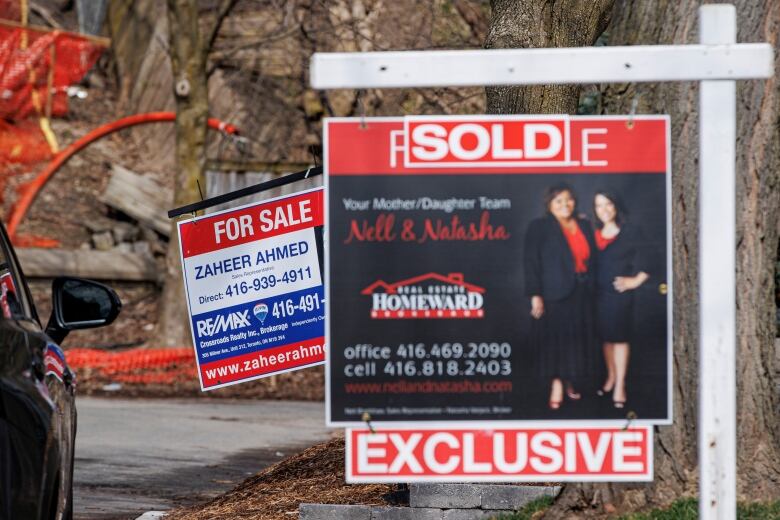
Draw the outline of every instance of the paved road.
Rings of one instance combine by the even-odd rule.
[[[248,476],[288,455],[328,438],[330,433],[324,427],[323,403],[267,401],[234,401],[193,399],[187,400],[107,399],[82,397],[77,400],[79,419],[76,445],[75,484],[75,515],[77,519],[118,519],[135,518],[146,510],[162,510],[207,499],[230,489]]]

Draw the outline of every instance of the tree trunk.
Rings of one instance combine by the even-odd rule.
[[[196,0],[168,0],[168,18],[170,34],[170,54],[173,72],[176,103],[176,167],[174,205],[179,206],[196,201],[200,196],[198,184],[205,190],[205,178],[203,170],[205,162],[205,146],[208,112],[208,99],[206,65],[207,52],[201,37],[198,22],[198,8]],[[160,346],[176,346],[191,345],[191,340],[180,260],[178,235],[174,221],[166,261],[166,269],[163,292],[160,303],[160,315],[155,336]]]
[[[776,76],[767,81],[738,81],[737,98],[737,375],[738,499],[770,501],[780,498],[780,406],[775,388],[773,270],[778,244],[778,225],[780,198],[780,92]],[[569,484],[545,517],[553,518],[605,514],[666,505],[683,496],[696,496],[698,478],[696,425],[697,421],[698,315],[698,87],[696,83],[660,83],[656,84],[614,84],[601,88],[601,112],[605,114],[627,114],[635,98],[638,112],[671,114],[672,154],[674,293],[674,350],[673,354],[674,426],[657,428],[655,451],[655,481],[647,484]],[[599,18],[587,17],[587,27],[581,27],[586,17],[558,5],[541,10],[536,7],[495,1],[488,47],[589,44],[599,35]],[[617,0],[608,31],[609,45],[641,45],[697,43],[698,1],[676,1],[640,2]],[[489,108],[492,112],[511,113],[556,111],[572,113],[577,105],[577,91],[572,87],[488,89]],[[775,47],[776,70],[780,65],[780,3],[770,0],[737,0],[738,41],[767,41]],[[572,36],[548,37],[550,31],[578,31]],[[490,38],[500,38],[501,46],[491,42]],[[571,23],[559,19],[574,17]]]
[[[773,277],[778,243],[777,225],[780,214],[780,85],[777,74],[765,81],[738,82],[737,163],[737,365],[738,388],[737,403],[738,445],[738,496],[750,500],[776,499],[780,497],[780,403],[775,376],[777,367],[773,366],[776,327]],[[739,20],[738,41],[769,41],[774,47],[775,71],[780,70],[780,4],[775,0],[743,0],[735,2]]]
[[[609,22],[609,16],[614,0],[567,0],[556,2],[541,0],[518,1],[514,0],[491,0],[492,16],[485,47],[493,49],[509,48],[574,47],[594,44]],[[538,85],[526,87],[494,87],[487,89],[487,105],[489,113],[575,113],[581,85]]]

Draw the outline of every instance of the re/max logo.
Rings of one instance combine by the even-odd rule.
[[[222,332],[250,326],[249,315],[249,310],[234,312],[227,315],[220,315],[204,320],[198,320],[196,323],[197,332],[200,337],[204,336],[209,337]]]

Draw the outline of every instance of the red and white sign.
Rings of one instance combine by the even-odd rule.
[[[51,375],[61,381],[67,371],[67,365],[63,351],[56,345],[52,343],[48,343],[44,352],[44,365],[46,375]]]
[[[12,318],[12,311],[9,302],[9,294],[12,298],[16,298],[16,289],[10,272],[4,272],[0,277],[0,309],[5,318]]]
[[[651,481],[653,473],[653,440],[651,426],[633,427],[627,429],[602,427],[516,428],[481,429],[473,427],[450,427],[442,428],[419,426],[412,429],[396,428],[371,431],[364,429],[348,429],[346,433],[346,479],[347,483],[466,482],[486,481],[495,482],[580,481]]]
[[[625,116],[597,116],[536,115],[506,116],[475,115],[471,116],[409,116],[402,118],[370,118],[368,125],[338,124],[350,119],[330,118],[327,130],[328,175],[366,175],[368,170],[373,175],[487,173],[505,174],[554,173],[658,173],[667,170],[667,141],[657,136],[666,134],[666,116],[635,116],[628,124]],[[346,143],[361,143],[349,145],[349,153],[337,153],[335,148]]]
[[[197,220],[183,222],[179,227],[182,240],[182,257],[186,258],[289,234],[323,225],[323,206],[321,189],[294,195],[282,197],[259,204],[249,204],[236,209],[223,211]]]
[[[316,230],[323,225],[323,191],[319,188],[212,214],[203,218],[178,222],[184,282],[201,387],[206,390],[321,364],[325,358],[323,289]]]
[[[538,121],[532,119],[491,121],[481,118],[472,122],[465,119],[432,121],[428,118],[422,120],[411,117],[405,118],[404,141],[405,165],[409,167],[458,166],[475,162],[505,166],[558,165],[566,165],[571,163],[569,119],[554,116]],[[591,129],[582,134],[586,163],[589,149],[604,148],[604,143],[590,142],[593,135],[607,133],[603,131],[595,133]]]

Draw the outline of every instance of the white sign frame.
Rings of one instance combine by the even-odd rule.
[[[768,78],[774,74],[774,52],[769,43],[736,44],[736,10],[732,4],[700,6],[700,44],[692,45],[450,51],[424,51],[364,53],[314,53],[311,64],[311,86],[318,89],[427,87],[635,82],[699,81],[700,187],[700,286],[699,417],[700,515],[704,520],[733,518],[736,514],[736,321],[735,278],[736,80]]]

